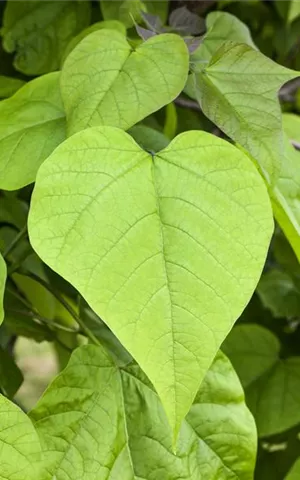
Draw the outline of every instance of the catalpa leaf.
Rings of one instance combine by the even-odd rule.
[[[59,68],[62,56],[66,47],[73,36],[89,25],[90,15],[90,2],[73,0],[65,1],[30,0],[19,2],[7,2],[3,18],[3,26],[1,32],[3,39],[3,46],[6,51],[10,53],[16,52],[14,60],[14,65],[16,69],[28,75],[38,75],[50,72]]]
[[[79,132],[56,149],[39,170],[29,217],[29,230],[32,245],[40,257],[54,270],[74,285],[100,317],[104,320],[152,381],[163,403],[176,438],[182,419],[187,413],[201,382],[221,343],[249,300],[261,274],[273,228],[272,214],[266,188],[255,167],[247,157],[232,145],[205,132],[188,132],[175,138],[167,148],[155,155],[142,150],[127,133],[112,127],[96,127]]]
[[[60,74],[56,72],[35,79],[28,83],[10,98],[0,102],[0,188],[7,190],[18,189],[34,181],[39,167],[59,143],[65,139],[65,116],[60,95],[58,79]]]
[[[280,344],[276,336],[263,327],[248,324],[235,327],[224,342],[222,349],[229,357],[245,389],[247,403],[255,418],[259,436],[269,436],[284,431],[300,422],[299,404],[300,400],[300,380],[299,375],[300,357],[280,358]]]
[[[180,478],[213,480],[217,478],[224,480],[235,478],[242,480],[252,480],[256,449],[255,427],[254,421],[244,403],[243,393],[237,377],[225,356],[219,354],[207,374],[180,432],[176,456],[172,451],[172,433],[158,397],[148,380],[136,364],[123,369],[118,368],[100,347],[90,345],[78,349],[72,356],[67,368],[55,379],[30,415],[41,440],[44,456],[42,478],[46,480],[64,478],[66,471],[69,478],[131,480],[165,478],[169,480],[176,480]]]
[[[93,33],[81,41],[79,45],[73,50],[64,63],[61,78],[61,89],[67,117],[69,135],[90,126],[103,125],[109,125],[119,127],[126,130],[147,116],[169,103],[181,92],[187,79],[189,58],[187,48],[183,40],[179,36],[172,34],[164,34],[150,39],[134,50],[120,32],[109,30],[102,30]]]
[[[4,292],[5,288],[6,276],[6,264],[3,258],[0,253],[0,323],[2,323],[4,317],[3,302]]]
[[[290,142],[300,143],[300,116],[292,113],[285,113],[282,115],[283,127],[283,128]]]
[[[100,5],[101,10],[104,20],[118,20],[123,22],[127,26],[133,26],[133,17],[136,22],[143,16],[143,12],[147,12],[160,18],[161,22],[165,22],[168,15],[168,0],[121,0],[117,1],[105,0],[101,0]]]
[[[288,473],[288,474],[285,478],[285,480],[299,480],[300,476],[300,458],[298,458]]]
[[[195,73],[191,76],[189,88],[193,88],[196,97],[204,113],[225,133],[244,148],[257,162],[264,177],[269,184],[273,185],[280,172],[284,151],[280,105],[277,98],[277,93],[281,85],[300,74],[277,64],[249,46],[229,42],[219,49],[212,57],[208,66],[197,64]]]
[[[0,398],[0,463],[1,467],[0,472],[0,480],[31,480],[40,478],[38,474],[38,467],[41,457],[41,448],[38,436],[29,418],[14,404],[1,395]]]
[[[23,381],[23,377],[22,373],[16,364],[12,356],[4,349],[0,345],[0,390],[6,397],[11,398],[13,397],[19,388]],[[1,400],[0,403],[1,406]]]
[[[254,48],[256,48],[252,40],[249,28],[235,16],[225,12],[218,11],[209,13],[206,18],[206,22],[207,32],[200,46],[191,57],[192,62],[208,63],[211,59],[213,55],[225,42],[230,41],[246,44]]]

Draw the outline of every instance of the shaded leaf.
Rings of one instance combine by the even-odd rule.
[[[91,34],[87,37],[73,50],[64,63],[61,79],[61,90],[67,116],[69,135],[90,126],[103,125],[111,125],[127,129],[163,106],[171,102],[182,90],[186,81],[188,70],[188,51],[183,40],[178,36],[171,34],[160,35],[152,38],[133,50],[123,35],[118,32],[109,30],[102,30]],[[109,69],[106,67],[109,60]]]
[[[29,220],[29,230],[31,242],[38,255],[55,271],[74,285],[97,314],[102,318],[149,377],[159,393],[176,436],[183,418],[187,413],[199,386],[221,343],[249,300],[258,281],[265,259],[273,226],[270,204],[264,184],[252,162],[234,146],[205,132],[189,132],[176,137],[167,148],[156,155],[151,155],[144,151],[123,131],[110,127],[87,129],[71,137],[50,156],[40,169],[33,196]]]
[[[136,125],[129,130],[128,132],[141,147],[145,150],[149,152],[158,152],[164,148],[169,144],[169,139],[161,132],[145,125]]]
[[[243,401],[243,393],[232,367],[224,356],[219,354],[210,369],[197,396],[190,412],[181,429],[176,456],[172,453],[172,433],[161,405],[151,385],[137,365],[119,370],[100,347],[86,346],[79,349],[73,354],[67,368],[55,379],[30,415],[40,436],[44,452],[43,477],[47,480],[54,477],[61,478],[66,470],[70,478],[79,478],[103,480],[107,478],[123,480],[165,478],[169,480],[184,478],[195,480],[231,479],[233,475],[241,480],[252,479],[256,447],[254,422]],[[227,444],[224,450],[224,438]]]
[[[23,381],[23,377],[22,373],[14,361],[11,355],[9,355],[7,351],[0,347],[0,389],[5,396],[12,398],[15,394],[19,388]],[[0,428],[1,431],[1,425]]]
[[[5,75],[0,75],[0,98],[5,98],[9,97],[22,87],[25,83],[24,81],[16,78],[4,76]]]
[[[264,437],[284,431],[300,422],[299,404],[300,400],[300,379],[299,375],[300,357],[280,358],[280,345],[276,337],[269,331],[257,325],[241,325],[234,328],[223,344],[222,349],[229,357],[245,389],[247,403],[255,418],[259,436]]]
[[[185,35],[198,35],[204,32],[205,28],[204,20],[194,13],[188,10],[186,6],[182,6],[172,11],[169,18],[169,24],[175,31],[180,32]]]
[[[206,67],[198,65],[198,72],[193,74],[191,80],[195,94],[204,113],[227,135],[242,146],[257,162],[264,177],[269,184],[273,184],[280,172],[284,149],[280,106],[277,97],[278,89],[287,81],[298,76],[298,73],[277,64],[259,52],[246,45],[242,45],[229,42],[215,53]],[[200,48],[205,45],[204,41]]]
[[[59,143],[65,139],[65,116],[61,100],[58,82],[59,73],[52,73],[30,81],[10,98],[0,102],[0,188],[7,190],[12,190],[20,188],[34,181],[39,167]]]
[[[0,253],[0,323],[2,323],[4,317],[3,304],[3,299],[5,286],[6,278],[6,264],[3,258]]]
[[[20,2],[9,1],[6,5],[1,33],[3,37],[3,45],[5,50],[10,53],[15,52],[14,65],[16,69],[28,75],[38,75],[50,72],[58,69],[60,65],[62,56],[66,47],[73,36],[89,25],[90,15],[90,4],[86,1],[78,1],[74,0],[66,1],[29,0]]]
[[[300,459],[298,459],[294,464],[293,466],[286,477],[285,476],[285,480],[299,480],[300,478]]]

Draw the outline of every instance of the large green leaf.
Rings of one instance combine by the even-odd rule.
[[[189,87],[194,89],[194,93],[204,113],[225,133],[244,148],[255,159],[268,183],[273,184],[280,172],[284,148],[280,107],[277,97],[277,93],[282,84],[296,77],[298,73],[277,64],[250,46],[228,42],[215,53],[207,66],[197,63],[196,71],[191,78]]]
[[[89,480],[121,480],[171,480],[186,479],[225,480],[235,478],[242,480],[252,480],[256,448],[255,425],[244,403],[243,393],[236,376],[227,358],[219,354],[210,369],[197,396],[180,433],[176,457],[172,451],[172,433],[159,400],[151,385],[138,366],[133,365],[125,369],[118,369],[100,347],[86,346],[79,349],[73,354],[67,368],[54,381],[30,415],[40,436],[44,455],[42,479],[64,478],[66,471],[69,479],[82,478]]]
[[[101,0],[100,6],[103,17],[106,20],[118,20],[123,22],[128,27],[132,26],[134,22],[138,23],[141,19],[141,12],[146,11],[151,14],[159,16],[162,22],[166,21],[168,13],[168,0],[118,0],[114,1],[108,0]]]
[[[300,116],[292,113],[284,113],[282,116],[283,126],[284,130],[290,141],[295,141],[300,143]]]
[[[208,63],[215,52],[227,41],[233,41],[237,43],[241,43],[246,44],[254,48],[256,48],[252,40],[250,32],[248,27],[236,17],[226,12],[217,11],[209,13],[206,18],[207,33],[199,47],[191,56],[191,61],[193,62]]]
[[[4,397],[0,395],[0,480],[40,480],[38,473],[38,466],[41,455],[41,448],[38,436],[30,420],[19,408]]]
[[[20,188],[34,181],[39,167],[59,143],[65,139],[65,116],[60,95],[58,80],[60,74],[55,72],[33,80],[20,89],[17,93],[10,98],[0,102],[0,188],[7,190],[12,190]]]
[[[3,258],[0,253],[0,323],[2,323],[4,317],[3,304],[3,299],[5,286],[6,276],[6,264]]]
[[[161,398],[176,436],[182,420],[188,411],[201,382],[221,343],[249,300],[260,276],[273,228],[269,199],[264,184],[252,162],[234,146],[205,132],[188,132],[175,138],[166,149],[154,156],[142,150],[127,133],[111,127],[99,127],[85,130],[71,137],[48,158],[39,171],[30,211],[29,228],[31,242],[38,255],[54,270],[74,285],[138,362],[153,383]]]
[[[19,2],[9,1],[6,5],[1,33],[3,37],[3,47],[8,53],[16,52],[14,63],[16,69],[28,75],[37,75],[47,73],[59,68],[60,62],[65,49],[72,37],[89,25],[90,13],[90,2],[73,0],[65,1],[30,0]]]
[[[299,375],[300,357],[280,358],[280,345],[276,337],[269,331],[257,325],[241,325],[234,328],[225,341],[222,348],[229,357],[245,389],[247,403],[255,418],[258,430],[259,436],[269,436],[284,431],[300,422],[299,404],[300,400],[300,379]]]
[[[112,125],[126,130],[147,116],[169,103],[180,93],[184,86],[187,78],[189,57],[187,48],[183,40],[179,36],[172,34],[166,34],[153,37],[134,50],[120,32],[109,30],[100,30],[92,33],[81,41],[67,58],[64,64],[61,77],[61,90],[67,116],[69,135],[90,126],[103,125]]]

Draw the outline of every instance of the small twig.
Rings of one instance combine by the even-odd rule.
[[[16,246],[19,242],[21,240],[25,237],[27,236],[27,226],[26,224],[14,238],[11,243],[10,243],[6,249],[3,254],[3,258],[6,258]]]
[[[62,331],[76,334],[80,333],[80,330],[76,330],[57,323],[54,321],[48,319],[48,318],[44,317],[37,313],[32,311],[25,311],[12,308],[7,308],[6,310],[11,312],[14,313],[22,315],[35,319],[48,326]]]
[[[70,314],[75,320],[89,339],[95,344],[101,346],[101,344],[97,338],[89,328],[85,324],[80,317],[68,302],[64,298],[60,293],[56,291],[53,287],[37,275],[31,272],[24,272],[24,275],[34,279],[39,283],[55,297],[61,304]]]

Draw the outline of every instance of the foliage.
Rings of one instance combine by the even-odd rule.
[[[300,134],[299,43],[300,10],[297,2],[188,2],[137,0],[101,1],[8,0],[0,9],[2,45],[0,51],[0,347],[0,480],[141,480],[252,480],[293,480],[299,477],[300,439],[300,206]],[[60,371],[30,413],[17,406],[16,394],[24,379],[15,357],[15,344],[20,336],[53,345]]]

